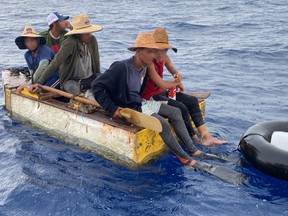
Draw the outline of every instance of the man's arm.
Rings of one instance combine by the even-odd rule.
[[[61,64],[65,62],[65,61],[73,51],[74,47],[75,47],[74,44],[75,42],[67,39],[62,43],[61,48],[52,61],[46,69],[42,74],[37,83],[41,84],[43,85],[55,71],[59,68]]]
[[[180,82],[177,86],[178,89],[182,92],[186,91],[185,90],[185,88],[182,82],[183,78],[183,77],[178,71],[173,64],[171,59],[166,53],[165,62],[165,66],[170,73],[171,73],[174,78],[176,82]]]
[[[180,84],[180,82],[174,81],[166,81],[162,79],[156,71],[155,68],[154,64],[152,62],[152,64],[148,66],[149,76],[149,77],[160,89],[164,90],[169,89]]]
[[[182,76],[173,64],[171,59],[166,53],[165,58],[165,66],[167,69],[172,75],[176,81],[181,82],[183,78]]]
[[[96,101],[99,103],[102,108],[112,116],[113,116],[118,109],[119,107],[115,105],[110,95],[114,93],[113,90],[114,88],[118,88],[118,84],[119,80],[117,75],[123,71],[123,70],[127,70],[124,64],[120,62],[116,62],[112,64],[108,70],[92,82],[91,86],[92,88],[92,92]]]
[[[42,59],[39,63],[39,65],[36,71],[34,72],[33,77],[32,79],[33,83],[37,83],[38,80],[41,76],[45,70],[48,66],[50,61],[47,59]]]
[[[100,57],[98,43],[96,38],[94,37],[92,38],[93,42],[93,47],[92,47],[94,54],[94,59],[96,68],[95,69],[96,74],[100,74]]]

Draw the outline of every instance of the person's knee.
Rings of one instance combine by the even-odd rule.
[[[181,104],[178,108],[180,109],[183,116],[188,115],[189,115],[189,111],[187,107],[183,104],[181,102]]]
[[[198,99],[196,97],[192,96],[191,99],[194,103],[198,104]]]
[[[175,107],[180,109],[182,113],[188,112],[188,108],[182,103],[174,100],[169,100],[168,105]]]
[[[155,117],[160,121],[160,122],[162,126],[162,132],[166,133],[170,131],[168,130],[171,130],[169,122],[164,118],[163,117],[156,114],[151,115]]]
[[[189,112],[191,116],[195,114],[196,113],[201,113],[201,111],[199,105],[198,99],[195,97],[190,97],[188,101],[186,102],[185,103],[186,107],[187,107]]]
[[[188,106],[194,107],[198,106],[199,103],[197,98],[193,96],[189,97],[189,100],[186,102],[190,105]]]
[[[171,107],[171,114],[168,119],[171,121],[172,120],[176,120],[174,121],[181,120],[182,120],[182,113],[180,109],[175,107]]]
[[[181,112],[181,114],[183,118],[183,120],[188,121],[190,121],[190,112],[187,106],[184,104],[180,102],[178,102],[176,107],[175,105],[177,104],[172,105],[171,103],[171,106],[179,108]]]

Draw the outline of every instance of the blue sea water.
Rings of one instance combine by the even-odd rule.
[[[152,31],[156,27],[162,26],[168,30],[171,44],[178,48],[178,53],[169,53],[178,69],[184,76],[184,82],[187,91],[209,91],[213,94],[207,101],[207,124],[213,135],[229,140],[229,145],[218,148],[204,149],[214,152],[222,152],[241,157],[240,153],[236,151],[240,137],[248,127],[266,120],[287,120],[288,108],[287,94],[288,90],[288,1],[251,0],[179,1],[174,0],[110,1],[73,0],[67,1],[38,1],[26,0],[22,1],[10,0],[1,3],[2,9],[0,16],[0,42],[2,50],[0,54],[0,68],[25,65],[24,51],[19,51],[13,40],[21,34],[24,25],[34,25],[37,31],[48,29],[44,18],[51,12],[58,11],[71,16],[86,12],[90,17],[92,24],[104,25],[104,31],[95,34],[98,40],[101,57],[101,66],[104,71],[114,61],[130,57],[131,53],[126,48],[133,45],[136,35],[140,32]],[[206,174],[186,169],[170,152],[157,161],[142,168],[134,170],[115,164],[95,154],[80,149],[53,138],[40,131],[19,123],[8,115],[4,107],[3,91],[1,87],[0,97],[0,215],[144,215],[288,215],[288,183],[268,176],[246,163],[241,166],[226,164],[231,168],[244,173],[249,177],[248,184],[241,186],[230,185]]]

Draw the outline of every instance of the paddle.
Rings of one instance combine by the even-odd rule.
[[[126,108],[122,110],[121,109],[120,113],[124,118],[129,119],[129,121],[136,125],[143,127],[148,128],[149,125],[149,129],[157,132],[162,132],[162,126],[159,120],[156,118],[152,116],[147,115],[140,112],[138,112],[128,108]]]
[[[240,158],[236,157],[223,154],[215,153],[217,154],[205,153],[200,154],[202,155],[196,156],[200,159],[207,160],[216,160],[223,163],[224,162],[228,162],[236,164],[239,164]]]
[[[162,126],[160,122],[157,118],[142,113],[128,108],[124,108],[120,113],[124,118],[133,124],[142,127],[158,132],[162,132]],[[74,95],[67,92],[56,89],[46,86],[42,85],[38,85],[38,87],[48,92],[52,92],[64,97],[75,100],[84,104],[90,105],[96,107],[102,107],[95,101],[94,101],[78,96],[74,96]]]
[[[227,167],[211,164],[206,163],[197,161],[195,165],[193,167],[197,170],[202,171],[200,172],[205,172],[216,177],[225,182],[230,184],[237,185],[241,185],[246,183],[248,179],[249,178],[245,175],[241,173]]]

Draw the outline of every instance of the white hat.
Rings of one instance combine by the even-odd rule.
[[[58,21],[65,20],[69,19],[69,16],[64,16],[61,14],[57,12],[53,12],[55,13],[50,13],[47,17],[46,19],[48,24],[48,26],[49,26],[55,22]]]

